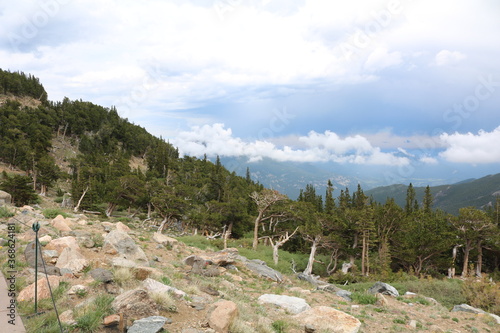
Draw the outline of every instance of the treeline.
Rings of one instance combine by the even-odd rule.
[[[223,167],[218,157],[215,161],[179,155],[178,150],[163,139],[152,136],[143,128],[120,117],[114,107],[107,108],[79,100],[72,101],[66,98],[60,102],[46,102],[35,108],[27,107],[12,99],[0,104],[0,161],[26,172],[26,176],[1,174],[0,188],[12,194],[17,206],[36,201],[35,191],[44,196],[49,189],[69,183],[74,210],[95,212],[107,216],[139,217],[142,222],[154,221],[158,231],[168,227],[188,232],[197,231],[210,235],[220,235],[225,238],[253,237],[253,248],[263,242],[272,247],[275,262],[279,261],[278,248],[309,253],[310,259],[306,267],[299,267],[309,275],[320,271],[315,259],[319,253],[332,259],[322,263],[321,271],[343,280],[363,276],[375,275],[383,277],[402,270],[415,275],[477,274],[497,271],[499,266],[500,242],[499,221],[500,199],[487,211],[471,208],[462,208],[456,217],[433,208],[433,199],[428,187],[423,198],[417,200],[413,186],[408,186],[405,207],[399,207],[392,198],[381,204],[366,196],[360,186],[352,195],[347,188],[334,197],[334,188],[329,181],[325,195],[319,195],[311,184],[307,186],[294,201],[253,181],[248,170],[246,177],[239,176]],[[51,155],[52,141],[58,137],[70,141],[79,148],[77,156],[69,161],[69,173],[61,172]],[[30,90],[22,84],[31,84],[34,79],[21,73],[1,72],[9,80],[22,75],[20,91]],[[143,161],[143,165],[131,167],[132,159]]]
[[[120,117],[114,107],[108,108],[79,100],[72,101],[66,98],[60,102],[47,102],[36,108],[28,107],[13,99],[9,99],[0,105],[0,161],[13,168],[17,168],[26,172],[26,176],[9,176],[4,172],[1,180],[1,188],[11,193],[16,204],[21,205],[32,202],[36,197],[26,192],[31,188],[43,196],[61,180],[71,184],[70,190],[75,211],[92,211],[111,216],[120,211],[120,215],[139,216],[144,219],[158,219],[162,227],[173,226],[180,228],[197,228],[200,232],[215,233],[225,226],[226,230],[232,230],[233,236],[240,237],[251,228],[251,217],[256,212],[249,194],[264,188],[259,184],[254,182],[248,177],[240,177],[224,168],[217,157],[215,164],[206,158],[180,157],[177,149],[163,139],[155,137],[142,128]],[[70,172],[66,174],[59,169],[51,153],[53,139],[58,137],[71,141],[78,149],[78,156],[69,160]],[[21,73],[2,72],[6,81],[10,82],[19,76],[23,77],[19,91],[27,91],[33,79]],[[145,168],[139,167],[131,168],[131,157],[144,162]]]
[[[27,75],[22,72],[13,72],[2,70],[0,67],[0,92],[6,95],[11,94],[19,97],[28,96],[33,98],[42,102],[47,102],[47,94],[43,86],[39,81],[39,79],[30,74]]]

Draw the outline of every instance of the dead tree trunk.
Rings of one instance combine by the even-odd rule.
[[[79,210],[82,200],[83,202],[83,199],[87,192],[89,188],[88,185],[85,190],[83,192],[74,209],[75,214]]]
[[[314,237],[310,252],[308,263],[305,270],[304,270],[303,274],[307,275],[311,275],[316,251],[317,251],[317,247],[319,243],[320,239],[320,236],[318,235]]]

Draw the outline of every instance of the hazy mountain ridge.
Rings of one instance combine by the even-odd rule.
[[[450,185],[430,186],[430,190],[434,197],[434,208],[438,208],[450,213],[456,214],[459,208],[469,206],[473,206],[477,208],[484,208],[493,204],[496,199],[495,197],[500,195],[500,174],[490,175],[477,179],[470,179]],[[389,198],[394,198],[397,204],[401,206],[405,205],[407,185],[399,184],[394,185],[379,187],[365,191],[367,195],[372,196],[375,201],[384,202]],[[421,203],[424,193],[426,187],[414,187],[418,201]]]

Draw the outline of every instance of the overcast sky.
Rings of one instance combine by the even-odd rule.
[[[347,1],[315,0],[36,0],[0,2],[0,68],[32,73],[40,78],[52,100],[81,99],[108,107],[115,105],[122,116],[177,145],[182,153],[193,155],[247,156],[251,162],[267,157],[282,161],[332,162],[345,164],[402,166],[417,162],[421,165],[500,165],[500,3],[496,0],[459,1],[361,0]]]

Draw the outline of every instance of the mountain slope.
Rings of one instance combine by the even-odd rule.
[[[434,208],[438,208],[455,215],[461,207],[472,206],[479,208],[491,205],[495,202],[496,196],[500,196],[500,173],[493,175],[489,175],[479,179],[463,181],[455,184],[429,187],[434,197]],[[375,201],[384,202],[389,198],[394,198],[397,204],[401,206],[405,205],[407,185],[397,184],[394,185],[379,187],[365,191],[366,194],[373,197]],[[426,187],[415,187],[416,197],[421,204],[424,193]]]

